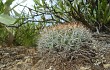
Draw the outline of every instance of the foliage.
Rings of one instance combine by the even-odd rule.
[[[110,11],[109,6],[110,8],[108,1],[106,0],[79,0],[81,1],[77,0],[72,0],[74,1],[70,0],[49,0],[48,2],[45,0],[34,0],[36,4],[34,7],[35,10],[37,15],[41,16],[43,17],[42,21],[43,20],[47,22],[56,23],[69,22],[73,21],[77,20],[75,21],[80,21],[85,25],[90,28],[93,29],[96,27],[98,27],[98,29],[103,28],[103,26],[106,27],[104,26],[110,25],[109,23],[110,21]],[[50,17],[49,18],[45,16],[50,15]]]
[[[4,4],[2,1],[2,0],[0,2],[0,45],[3,45],[5,42],[5,46],[8,41],[11,43],[10,41],[12,41],[7,39],[11,37],[8,36],[13,35],[11,32],[10,28],[6,27],[13,24],[16,22],[16,19],[11,16],[10,17],[10,13],[11,9],[10,6],[14,0],[9,0],[11,1],[7,0]]]
[[[86,3],[82,2],[84,1],[80,2],[80,4],[76,6],[79,6],[79,9],[80,11],[83,15],[85,19],[88,23],[92,23],[91,24],[96,26],[100,28],[99,29],[106,25],[106,26],[109,25],[110,25],[109,23],[110,21],[110,9],[108,8],[110,8],[109,4],[107,0],[93,0],[95,1],[91,0],[92,1],[87,1]]]
[[[15,7],[19,5],[20,4],[15,5],[12,9],[10,6],[14,0],[7,0],[4,4],[1,0],[0,2],[0,6],[1,4],[0,9],[0,45],[6,44],[5,45],[5,46],[9,46],[12,45],[13,44],[17,46],[19,45],[28,46],[33,46],[37,45],[35,43],[38,37],[38,35],[39,31],[35,28],[37,28],[36,24],[28,20],[30,18],[26,18],[30,16],[26,16],[28,15],[24,13],[26,12],[17,13],[14,9]],[[13,13],[10,12],[14,11],[13,12]],[[13,14],[14,12],[14,16]],[[10,45],[8,45],[9,43]]]
[[[62,49],[67,50],[75,50],[83,46],[91,46],[93,47],[95,42],[93,38],[92,39],[92,34],[88,31],[90,30],[88,30],[82,26],[76,27],[75,28],[73,24],[73,28],[72,25],[67,25],[69,26],[65,25],[61,25],[63,26],[59,28],[60,27],[58,27],[51,29],[44,29],[42,33],[41,31],[41,37],[38,42],[38,47],[41,49],[45,49],[43,50],[48,49],[52,49],[56,51],[61,51]]]
[[[36,46],[36,44],[35,44],[37,39],[39,36],[38,37],[39,33],[39,32],[36,28],[36,24],[34,23],[27,23],[23,25],[17,29],[15,29],[15,33],[14,37],[15,35],[15,40],[14,44],[17,45],[21,45],[29,47],[30,46]]]
[[[8,34],[7,30],[5,29],[7,28],[1,27],[0,28],[0,45],[4,45],[6,42],[6,38]]]

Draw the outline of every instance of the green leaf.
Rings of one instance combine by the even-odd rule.
[[[0,1],[0,14],[3,13],[4,7],[4,5],[2,1]]]
[[[42,6],[42,3],[41,5],[40,0],[34,0],[34,2],[40,6]]]
[[[46,0],[42,0],[42,3],[44,7],[45,1]]]
[[[0,23],[7,25],[10,25],[15,23],[16,19],[13,18],[7,15],[3,14],[1,15],[0,16]]]
[[[61,1],[58,2],[58,3],[61,9],[64,10],[63,2]]]
[[[56,6],[53,6],[54,10],[57,12],[62,12],[62,10]]]
[[[10,6],[14,0],[7,0],[5,3],[6,6]]]

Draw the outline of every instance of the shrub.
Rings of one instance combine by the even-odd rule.
[[[36,46],[35,42],[36,44],[36,41],[37,37],[38,39],[39,32],[36,28],[36,27],[35,23],[29,23],[25,24],[17,29],[15,29],[15,38],[14,45],[18,46],[21,45],[29,47],[30,46]]]
[[[4,28],[0,28],[0,45],[4,45],[2,44],[6,43],[6,38],[8,34],[7,30]]]
[[[76,50],[83,46],[88,46],[86,45],[90,46],[94,46],[94,41],[92,37],[92,34],[88,31],[90,30],[88,30],[82,26],[76,26],[73,24],[68,25],[70,24],[66,25],[59,25],[55,27],[49,28],[45,28],[41,33],[41,37],[38,42],[38,48],[41,49],[45,49],[43,50],[48,49],[52,49],[57,51],[66,50]]]

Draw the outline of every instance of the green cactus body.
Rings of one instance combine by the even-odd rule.
[[[92,35],[89,30],[82,25],[76,22],[71,22],[73,23],[64,24],[60,24],[53,27],[47,28],[44,29],[41,33],[41,37],[38,42],[38,48],[43,49],[50,49],[59,51],[66,50],[75,50],[85,45],[93,46],[94,45],[93,42],[94,41],[92,37]]]

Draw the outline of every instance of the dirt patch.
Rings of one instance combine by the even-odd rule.
[[[21,67],[20,66],[20,65],[23,66],[25,65],[23,64],[28,65],[28,62],[30,66],[34,65],[41,57],[39,56],[39,52],[38,54],[36,48],[31,48],[19,47],[7,48],[9,47],[2,48],[4,47],[0,48],[0,70],[12,70],[14,69],[12,68],[16,68],[14,70],[17,70],[17,68],[20,68],[21,68],[21,69],[21,70],[25,70],[26,69],[22,69],[23,68]],[[27,67],[29,66],[24,66]]]
[[[108,56],[105,58],[106,55],[108,55],[110,54],[100,55],[100,53],[92,49],[85,49],[85,50],[81,48],[82,49],[76,50],[78,51],[68,52],[48,52],[40,61],[36,63],[32,69],[33,70],[105,70],[109,69],[108,70],[110,69],[109,67],[109,63],[110,63],[109,59],[105,59],[108,58],[110,58],[110,56]]]
[[[89,48],[80,48],[79,50],[75,51],[63,51],[61,52],[49,51],[44,54],[37,51],[36,48],[28,48],[20,47],[16,47],[14,48],[0,48],[0,69],[3,70],[110,70],[110,48],[106,49],[108,50],[102,51],[97,51],[93,49]]]

